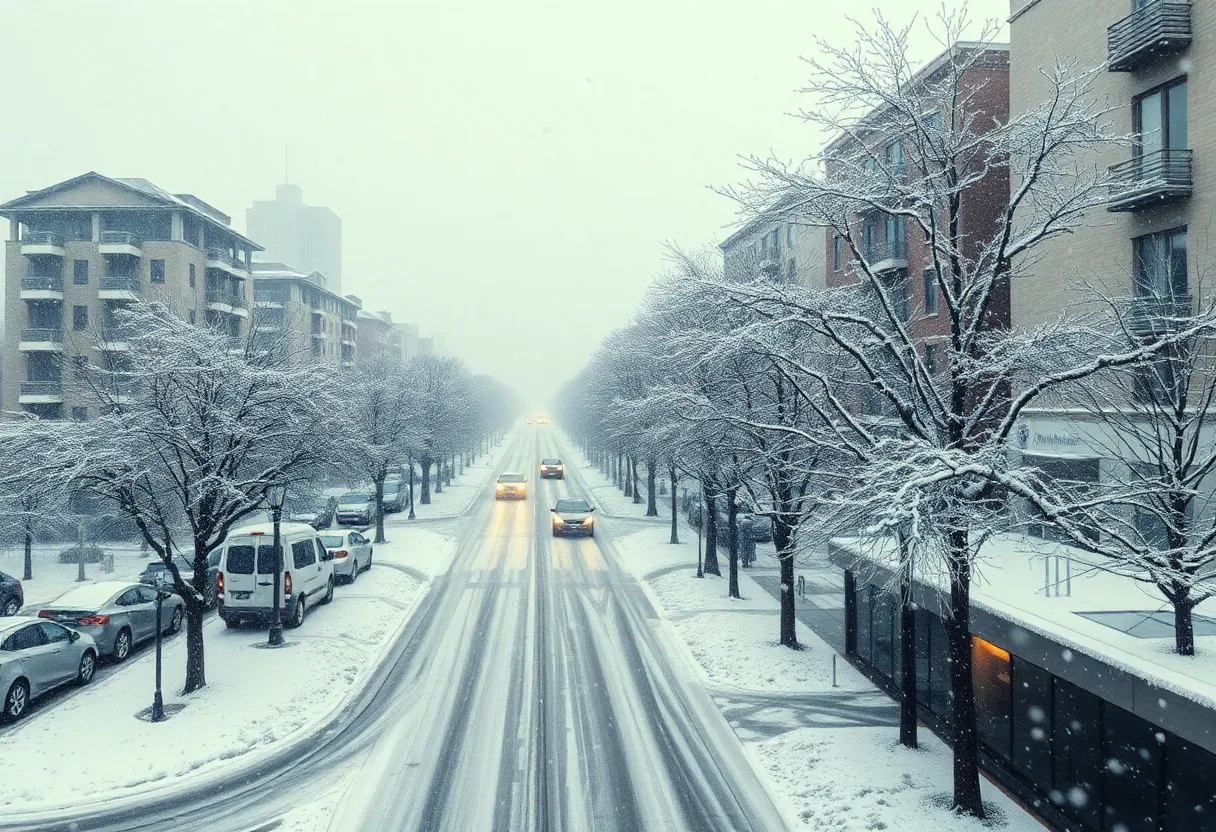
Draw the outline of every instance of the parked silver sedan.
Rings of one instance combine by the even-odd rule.
[[[6,619],[0,626],[0,689],[4,696],[0,718],[5,721],[18,719],[25,714],[32,700],[62,685],[72,682],[83,685],[92,680],[98,656],[96,645],[91,637],[52,622],[22,617],[18,619]]]
[[[100,656],[116,662],[125,661],[136,644],[156,636],[156,589],[143,584],[123,581],[103,581],[81,585],[68,591],[40,610],[38,617],[58,622],[93,638]],[[163,601],[162,626],[165,633],[175,633],[181,628],[184,617],[184,602],[178,595],[171,595]]]
[[[352,584],[361,572],[372,567],[373,543],[357,531],[351,530],[333,533],[323,533],[319,535],[322,545],[334,556],[333,565],[335,577]]]

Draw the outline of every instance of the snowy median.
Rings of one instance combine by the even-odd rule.
[[[636,575],[662,618],[692,658],[702,678],[739,737],[748,756],[791,830],[931,829],[955,832],[1001,829],[1013,832],[1042,832],[1042,825],[986,779],[981,784],[991,818],[986,822],[953,814],[950,810],[952,760],[949,748],[924,728],[920,732],[921,749],[911,750],[898,745],[898,727],[866,725],[867,716],[891,701],[843,658],[837,658],[836,688],[832,686],[832,649],[799,620],[796,633],[804,649],[796,651],[778,645],[778,602],[743,570],[739,574],[740,599],[728,598],[726,577],[696,578],[697,548],[695,533],[676,546],[668,543],[668,528],[643,529],[614,542],[623,567]],[[728,566],[724,552],[718,551],[724,577]]]
[[[444,485],[442,491],[436,491],[434,478],[431,482],[430,504],[421,504],[421,480],[416,472],[414,481],[415,521],[408,520],[408,506],[401,512],[385,516],[386,527],[397,527],[421,520],[437,520],[457,517],[466,513],[477,498],[487,493],[495,467],[501,459],[504,451],[512,446],[513,433],[508,433],[500,444],[490,449],[489,453],[479,455],[476,462],[465,467],[461,473],[454,475],[451,485]]]
[[[180,697],[184,679],[184,636],[169,637],[164,648],[164,690],[166,709],[176,713],[157,725],[135,717],[152,703],[154,655],[148,650],[119,670],[53,708],[38,712],[0,738],[0,810],[8,822],[27,821],[36,814],[189,786],[235,761],[251,764],[298,739],[317,735],[350,701],[352,693],[364,685],[387,654],[423,596],[432,576],[446,571],[455,555],[456,542],[447,537],[417,528],[392,530],[390,543],[375,546],[373,567],[350,585],[337,587],[332,604],[311,608],[302,628],[286,631],[287,649],[257,649],[268,638],[265,629],[228,629],[214,616],[205,624],[207,687]],[[70,761],[106,759],[111,764],[80,767]]]

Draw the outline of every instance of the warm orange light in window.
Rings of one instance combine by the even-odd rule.
[[[973,637],[974,644],[985,652],[1006,662],[1010,660],[1010,654],[1006,651],[989,642],[978,637]]]

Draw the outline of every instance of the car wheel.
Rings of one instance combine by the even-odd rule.
[[[360,572],[361,571],[357,560],[352,562],[352,569],[347,581],[348,583],[353,584],[357,579]]]
[[[86,650],[81,658],[76,679],[76,684],[81,686],[86,685],[92,680],[96,669],[96,656],[92,650]]]
[[[131,631],[125,627],[120,630],[115,639],[112,658],[115,663],[121,663],[129,656],[132,645],[131,641],[132,639]]]
[[[364,568],[365,571],[370,570],[372,566],[372,562],[373,550],[369,548],[368,558],[367,562]]]
[[[5,616],[15,616],[20,609],[21,605],[16,598],[10,598],[4,605],[2,613]]]
[[[180,631],[183,619],[183,611],[181,606],[176,606],[173,613],[170,624],[165,631],[166,634],[175,634]]]
[[[306,612],[306,598],[302,594],[297,601],[292,617],[288,623],[289,627],[294,628],[301,626],[305,618]]]
[[[224,619],[225,624],[228,629],[235,629],[239,627],[241,623],[239,619],[233,618]]]
[[[332,575],[328,580],[326,594],[322,602],[324,604],[328,604],[332,602],[334,595],[335,581]]]
[[[18,720],[25,712],[29,703],[29,692],[27,683],[23,680],[17,680],[10,687],[4,699],[3,711],[0,715],[7,721]]]

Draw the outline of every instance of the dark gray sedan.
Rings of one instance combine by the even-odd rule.
[[[0,691],[4,695],[0,718],[6,721],[18,719],[25,714],[32,700],[62,685],[74,682],[83,686],[93,679],[98,655],[92,638],[53,622],[21,617],[0,622]]]
[[[554,537],[570,535],[584,535],[590,537],[594,537],[594,519],[593,514],[594,508],[584,500],[578,499],[563,499],[556,502],[555,508],[551,510],[552,514],[552,533]]]
[[[15,616],[24,603],[23,590],[21,581],[5,573],[0,572],[0,615],[7,616]]]
[[[100,656],[121,663],[129,656],[134,646],[156,636],[156,590],[147,585],[122,581],[103,581],[80,585],[63,594],[38,612],[39,617],[61,623],[94,639]],[[180,631],[184,617],[184,602],[178,595],[171,595],[163,602],[162,627],[166,634]]]
[[[218,547],[208,555],[207,585],[205,589],[205,598],[208,608],[216,607],[219,564],[223,549]],[[158,559],[149,562],[138,577],[139,582],[151,586],[156,586],[162,580],[171,586],[171,572],[162,560]],[[188,584],[192,582],[194,569],[192,558],[181,555],[175,555],[175,562],[182,579]]]

